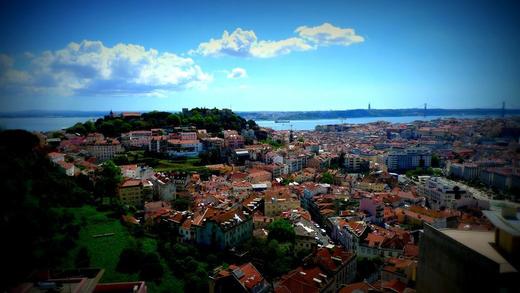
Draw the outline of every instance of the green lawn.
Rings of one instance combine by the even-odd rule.
[[[64,264],[64,267],[74,267],[74,259],[79,246],[86,246],[90,255],[91,263],[91,267],[97,267],[106,269],[100,282],[112,282],[135,281],[139,279],[137,274],[128,274],[117,272],[116,267],[121,251],[126,247],[132,245],[135,241],[134,237],[130,235],[126,227],[121,224],[119,220],[109,217],[106,212],[100,212],[91,206],[86,206],[79,208],[70,208],[69,210],[76,215],[76,220],[81,222],[82,217],[86,220],[86,225],[82,227],[77,243],[77,247],[72,251]],[[182,292],[182,281],[177,280],[172,274],[163,259],[161,260],[164,270],[164,274],[161,283],[146,282],[150,292]],[[154,253],[157,249],[157,244],[155,239],[145,237],[141,239],[143,244],[143,250]],[[94,238],[93,235],[104,233],[116,233],[112,236]]]
[[[171,160],[165,159],[159,160],[159,164],[153,169],[160,172],[177,171],[184,171],[191,172],[189,171],[200,172],[208,169],[203,166],[196,166],[196,164],[200,162],[200,158],[188,158],[186,159],[181,159]]]

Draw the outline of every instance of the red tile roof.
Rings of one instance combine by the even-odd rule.
[[[243,272],[243,276],[239,278],[239,280],[246,288],[251,289],[262,282],[264,279],[262,275],[260,273],[252,263],[247,263],[239,267],[242,272]],[[238,267],[231,265],[230,268],[232,269],[233,267],[238,268]]]
[[[123,188],[130,187],[136,187],[141,185],[142,184],[141,180],[135,179],[129,179],[125,181],[121,184],[122,189]]]
[[[326,284],[326,280],[319,274],[325,274],[319,267],[305,268],[300,267],[295,270],[281,277],[281,281],[275,286],[275,293],[311,293],[318,292],[321,287]],[[321,281],[319,282],[315,281],[315,279]]]
[[[392,280],[385,282],[382,283],[382,288],[384,289],[388,289],[397,293],[403,293],[406,288],[406,284],[403,283],[397,279],[392,279]]]
[[[334,271],[338,269],[342,264],[347,262],[354,257],[354,254],[346,251],[339,246],[335,246],[335,247],[331,249],[325,248],[321,248],[316,252],[316,256],[318,264],[319,264],[326,269],[330,271]]]
[[[348,293],[361,292],[365,293],[370,291],[369,290],[377,289],[376,287],[372,285],[365,281],[362,282],[354,283],[345,286],[341,288],[338,292],[339,293]]]

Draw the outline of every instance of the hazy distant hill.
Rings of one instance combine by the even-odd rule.
[[[237,114],[247,120],[251,119],[256,120],[274,120],[279,119],[288,120],[327,119],[369,117],[389,117],[412,116],[424,116],[424,109],[416,108],[411,109],[374,109],[370,110],[364,109],[342,110],[314,111],[233,111]],[[67,110],[63,111],[55,110],[27,110],[29,111],[5,112],[0,112],[0,117],[102,117],[108,114],[109,111],[81,111]],[[455,115],[459,116],[466,115],[487,115],[498,116],[502,114],[502,109],[427,109],[427,115],[432,116]],[[520,109],[505,109],[505,115],[520,115]],[[178,113],[178,111],[170,111],[173,113]],[[138,111],[144,113],[149,111]]]
[[[27,111],[4,112],[0,112],[0,117],[9,118],[16,117],[20,118],[31,117],[102,117],[108,114],[110,110],[106,111],[86,111],[64,110],[63,111],[57,110],[25,110]]]
[[[280,112],[276,111],[240,112],[236,112],[245,119],[262,120],[274,120],[278,119],[287,120],[336,119],[347,118],[370,117],[389,117],[412,116],[424,116],[424,109],[414,108],[416,109],[375,109],[369,110],[365,109],[343,110],[317,111],[294,111]],[[502,109],[427,109],[426,115],[431,116],[456,115],[458,116],[467,115],[491,115],[496,116],[502,114]],[[505,115],[520,115],[520,109],[505,109]]]

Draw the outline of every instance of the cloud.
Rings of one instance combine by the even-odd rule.
[[[249,56],[251,48],[257,41],[257,37],[253,31],[245,31],[238,27],[235,31],[230,34],[226,31],[224,31],[222,37],[219,39],[212,39],[207,42],[201,43],[196,51],[192,51],[192,53],[197,53],[205,56],[212,55],[222,55],[245,56]]]
[[[0,55],[0,88],[22,93],[68,95],[161,95],[173,91],[179,91],[199,86],[203,86],[212,80],[212,76],[206,73],[190,58],[184,58],[172,53],[166,52],[161,53],[154,49],[146,49],[142,46],[131,44],[118,44],[112,47],[106,47],[102,42],[85,40],[79,43],[71,43],[62,49],[54,51],[47,51],[34,56],[25,56],[31,62],[26,69],[17,69],[12,58],[4,55]]]
[[[228,73],[227,77],[231,79],[237,79],[247,77],[247,73],[245,69],[237,67],[237,68],[232,69],[231,72]]]
[[[315,47],[306,43],[305,41],[299,38],[291,38],[278,41],[262,41],[258,42],[256,46],[252,47],[251,52],[252,56],[262,58],[268,58],[275,57],[281,55],[288,54],[294,51],[304,51],[311,50],[315,49]]]
[[[343,29],[343,28],[336,27],[328,23],[321,24],[323,25],[312,27],[302,26],[298,27],[295,31],[300,37],[308,42],[321,46],[336,45],[348,46],[352,44],[363,42],[364,40],[363,36],[356,35],[354,29],[348,28]]]
[[[328,23],[314,27],[300,26],[294,32],[299,36],[278,40],[258,40],[254,31],[238,28],[230,34],[228,31],[224,31],[222,37],[218,39],[211,39],[207,42],[200,43],[198,48],[189,52],[192,56],[195,54],[205,56],[222,56],[226,55],[238,57],[269,58],[287,54],[296,51],[303,51],[314,50],[321,46],[327,46],[334,45],[347,46],[365,41],[363,37],[355,33],[354,29],[336,27]]]

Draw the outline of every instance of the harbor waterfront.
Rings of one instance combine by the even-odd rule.
[[[428,121],[437,119],[452,118],[495,118],[499,116],[487,115],[454,115],[450,116],[410,116],[388,117],[365,117],[338,119],[315,119],[282,121],[268,120],[256,120],[257,124],[262,127],[267,127],[276,130],[314,130],[317,125],[344,124],[342,123],[359,124],[370,123],[380,121],[386,121],[392,123],[408,123],[419,120]],[[16,117],[10,118],[4,117],[0,119],[0,128],[5,129],[24,129],[30,131],[49,131],[58,130],[70,127],[79,122],[85,122],[89,120],[94,121],[100,117]]]
[[[499,116],[485,115],[454,115],[450,116],[409,116],[387,117],[363,117],[339,119],[326,119],[292,120],[286,123],[282,123],[271,120],[257,120],[255,121],[259,126],[271,128],[275,130],[314,130],[316,126],[321,125],[344,124],[362,124],[380,121],[386,121],[392,123],[408,123],[419,120],[425,121],[429,121],[437,119],[454,118],[462,119],[463,118],[495,118]]]

